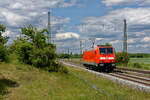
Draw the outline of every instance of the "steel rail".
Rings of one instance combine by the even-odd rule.
[[[146,70],[140,70],[134,69],[124,68],[116,67],[116,69],[126,71],[136,72],[146,74],[150,74],[150,71]]]
[[[112,73],[108,74],[119,78],[120,78],[134,82],[142,84],[148,86],[150,86],[150,83],[142,81],[143,80],[133,79],[133,78],[121,75]]]

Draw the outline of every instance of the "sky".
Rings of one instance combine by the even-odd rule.
[[[123,45],[123,26],[124,28],[123,20],[126,19],[127,21],[128,45],[128,52],[137,53],[150,53],[150,0],[4,0],[0,0],[0,24],[5,25],[7,30],[3,35],[11,37],[10,38],[8,43],[12,43],[14,39],[20,35],[20,28],[31,24],[36,27],[40,29],[47,28],[47,14],[49,10],[51,13],[51,28],[52,38],[53,42],[57,45],[58,52],[67,52],[68,48],[74,53],[79,53],[80,41],[82,41],[83,50],[92,48],[91,38],[96,38],[96,45],[108,43],[112,44],[115,48],[117,52],[122,51]]]

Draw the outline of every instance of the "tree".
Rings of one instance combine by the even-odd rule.
[[[43,29],[39,31],[38,31],[36,27],[34,27],[31,25],[27,26],[29,27],[23,27],[21,30],[21,34],[22,34],[26,37],[24,39],[28,41],[36,46],[36,48],[42,48],[48,45],[48,43],[46,43],[46,39],[49,38],[45,35],[43,34],[49,31],[46,30],[48,29]]]
[[[106,43],[105,46],[112,46],[112,44]]]
[[[0,24],[0,43],[4,44],[7,43],[8,39],[8,37],[6,37],[2,36],[2,33],[5,32],[6,28],[4,25]]]
[[[7,44],[8,38],[9,37],[4,37],[3,38],[2,33],[5,32],[5,28],[6,29],[4,25],[0,24],[0,62],[8,62],[8,54],[7,49],[5,45],[6,42]]]

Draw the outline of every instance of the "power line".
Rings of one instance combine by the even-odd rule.
[[[96,38],[90,38],[88,39],[92,41],[92,48],[94,49],[95,42]]]

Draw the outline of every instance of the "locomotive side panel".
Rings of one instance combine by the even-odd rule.
[[[84,51],[83,54],[83,63],[86,64],[91,65],[95,65],[95,67],[97,63],[96,60],[96,51],[94,50],[90,51]]]

